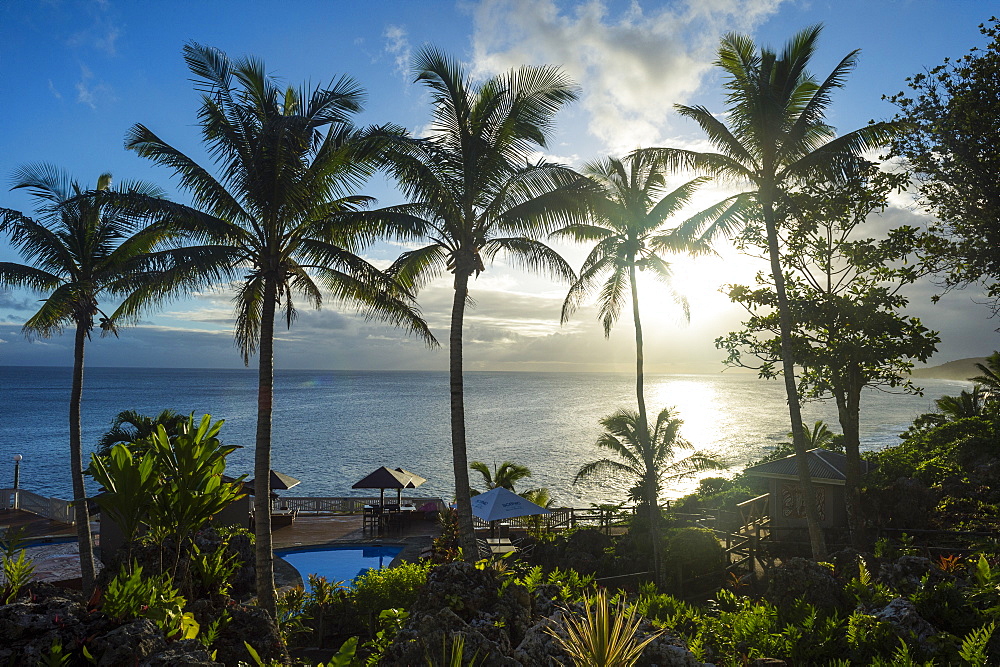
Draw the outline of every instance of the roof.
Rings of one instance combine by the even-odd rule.
[[[831,483],[842,484],[846,482],[846,458],[844,454],[820,448],[815,448],[807,452],[809,472],[812,478],[816,480],[827,480]],[[781,478],[798,479],[798,471],[794,454],[784,458],[760,464],[746,468],[744,472],[750,475],[768,478]],[[861,461],[862,474],[868,471],[869,465],[866,461]]]
[[[370,488],[387,489],[385,488],[414,488],[427,480],[401,468],[391,470],[384,466],[377,469],[351,487],[355,489]]]

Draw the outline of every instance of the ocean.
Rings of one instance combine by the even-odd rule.
[[[285,495],[322,496],[357,495],[351,485],[379,466],[401,467],[428,478],[415,494],[447,498],[453,495],[449,416],[448,376],[446,372],[338,371],[278,370],[275,375],[272,467],[303,482]],[[532,471],[523,488],[547,487],[558,504],[583,508],[594,502],[621,502],[630,484],[624,479],[595,480],[573,485],[573,477],[581,465],[604,455],[594,444],[601,431],[598,420],[622,407],[634,407],[634,378],[626,374],[492,372],[469,372],[466,376],[466,409],[469,458],[493,464],[508,460],[528,466]],[[243,446],[229,458],[228,474],[252,474],[256,405],[256,372],[252,370],[88,368],[85,372],[82,427],[85,452],[91,451],[119,411],[132,410],[152,416],[165,409],[226,420],[220,435],[224,443]],[[646,380],[647,406],[651,413],[673,406],[684,423],[681,433],[693,446],[722,460],[735,472],[787,440],[788,422],[782,383],[744,374],[722,373],[710,375],[649,375]],[[0,426],[0,488],[12,485],[14,454],[21,454],[21,487],[46,496],[71,498],[68,450],[68,409],[71,369],[55,367],[0,367],[0,399],[4,408]],[[863,449],[879,449],[898,442],[898,436],[919,414],[933,410],[935,397],[957,393],[969,383],[929,379],[919,381],[926,391],[924,397],[874,391],[865,393],[861,417]],[[807,425],[820,418],[839,432],[833,401],[818,401],[803,406]],[[670,483],[663,498],[675,498],[691,491],[697,479]],[[471,472],[474,488],[479,473]]]

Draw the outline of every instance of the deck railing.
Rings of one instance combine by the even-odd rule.
[[[365,506],[378,505],[380,501],[380,497],[295,497],[280,496],[272,501],[272,510],[297,510],[299,514],[362,514]],[[403,505],[412,505],[419,508],[427,503],[434,503],[438,511],[443,510],[445,506],[444,501],[438,498],[403,496],[401,500]],[[393,494],[393,498],[385,498],[385,504],[395,504],[397,498]]]
[[[21,489],[0,489],[0,509],[18,509],[36,514],[55,521],[70,524],[75,524],[75,517],[71,502],[55,498],[49,498]]]

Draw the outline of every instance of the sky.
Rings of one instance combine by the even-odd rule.
[[[904,90],[906,78],[985,43],[977,27],[997,10],[981,0],[705,0],[570,2],[551,0],[410,1],[172,2],[143,3],[117,0],[10,0],[0,3],[0,81],[7,101],[0,131],[0,206],[30,213],[35,203],[22,191],[8,191],[14,171],[25,164],[50,163],[89,187],[106,171],[119,180],[143,179],[163,187],[175,200],[187,202],[168,171],[124,149],[125,131],[138,122],[210,168],[195,122],[199,99],[180,55],[185,42],[219,47],[232,57],[254,55],[286,83],[321,85],[347,73],[368,91],[359,124],[397,123],[419,136],[429,125],[428,94],[412,80],[411,55],[430,43],[461,60],[469,72],[480,78],[523,64],[558,64],[580,87],[580,100],[562,111],[543,155],[577,168],[597,158],[647,146],[709,149],[697,126],[675,114],[673,104],[699,104],[722,114],[721,76],[712,64],[720,37],[735,30],[777,49],[798,30],[817,23],[825,24],[812,72],[823,77],[849,52],[860,48],[860,59],[845,88],[836,92],[827,121],[843,132],[893,115],[895,108],[881,97]],[[567,286],[514,270],[500,259],[470,285],[475,307],[467,312],[464,350],[467,370],[558,371],[630,371],[634,366],[633,331],[628,313],[606,340],[592,303],[580,308],[566,325],[558,321]],[[673,258],[674,288],[690,302],[689,321],[657,282],[640,281],[647,373],[718,373],[725,367],[713,341],[738,327],[744,313],[720,291],[724,284],[750,283],[760,264],[722,243],[715,257]],[[232,291],[222,285],[147,313],[139,325],[122,330],[118,339],[95,336],[86,351],[89,366],[239,367],[244,364],[232,336]],[[277,329],[275,364],[279,368],[406,370],[446,370],[447,348],[431,350],[412,337],[328,302],[321,311],[302,309],[291,330]],[[932,305],[937,288],[929,282],[914,287],[909,310],[943,338],[932,364],[987,354],[997,346],[996,326],[975,288],[951,293]],[[39,294],[0,290],[0,365],[72,365],[72,334],[29,341],[19,327],[38,307]],[[419,307],[438,338],[446,342],[452,296],[451,281],[445,276],[419,293]],[[928,218],[903,196],[871,226],[876,230],[900,224],[926,225]],[[391,183],[378,176],[362,188],[383,206],[403,201]],[[384,268],[406,247],[385,243],[366,249],[365,258]],[[555,247],[578,269],[588,248],[559,243]],[[719,185],[705,187],[691,206],[709,205],[727,192]],[[5,239],[0,239],[0,261],[20,261]]]

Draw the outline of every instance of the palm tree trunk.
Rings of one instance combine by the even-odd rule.
[[[643,350],[643,340],[638,297],[635,264],[629,265],[629,272],[636,347],[636,390],[639,420],[639,437],[645,439],[645,451],[650,452],[652,450],[644,397]],[[646,481],[646,501],[648,517],[650,542],[653,560],[654,581],[659,582],[659,523],[660,515],[658,501],[658,485],[654,478]],[[652,474],[655,466],[651,461],[647,461],[647,473]]]
[[[87,598],[91,597],[94,591],[95,577],[94,547],[91,533],[89,513],[83,475],[81,413],[82,401],[84,357],[84,347],[88,332],[87,322],[81,320],[77,322],[74,350],[74,363],[69,416],[71,468],[76,527],[78,540],[82,590]]]
[[[463,356],[463,328],[465,307],[468,294],[468,285],[469,275],[461,270],[457,270],[455,276],[455,290],[451,320],[449,351],[451,421],[453,460],[460,544],[466,560],[474,563],[478,558],[478,549],[476,543],[472,518],[464,407]]]
[[[635,267],[633,263],[629,268],[630,285],[631,289],[636,348],[636,391],[640,423],[640,433],[648,436],[648,429],[646,409],[644,397],[643,350],[643,340],[641,323],[640,319]]]
[[[260,336],[257,430],[255,449],[255,485],[254,509],[256,556],[256,586],[259,606],[271,614],[272,618],[276,618],[276,602],[274,586],[274,570],[271,527],[270,495],[271,443],[273,396],[273,347],[276,287],[272,277],[265,280]]]
[[[775,215],[773,207],[772,191],[762,197],[763,214],[766,230],[771,271],[775,285],[776,303],[778,309],[783,376],[791,425],[799,482],[804,499],[806,518],[813,558],[819,560],[826,556],[825,538],[820,523],[815,491],[809,471],[805,436],[796,384],[791,336],[791,320],[780,259]]]

